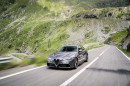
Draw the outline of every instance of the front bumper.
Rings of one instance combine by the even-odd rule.
[[[58,60],[54,60],[51,62],[47,62],[47,66],[49,67],[60,68],[73,68],[74,66],[74,61],[73,60],[71,61],[62,61]]]

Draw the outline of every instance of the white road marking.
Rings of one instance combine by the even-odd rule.
[[[116,47],[129,61],[130,59],[126,54]]]
[[[100,58],[98,57],[96,57],[92,62],[87,65],[82,69],[70,78],[62,84],[59,86],[66,86],[76,78],[83,72],[88,68],[95,62]],[[104,54],[110,47],[110,45],[106,50],[101,53],[100,56]]]
[[[0,80],[1,80],[14,76],[27,72],[38,69],[45,67],[46,65],[38,67],[37,67],[30,69],[19,72],[8,75],[1,77],[0,76]]]
[[[81,70],[74,75],[62,84],[59,86],[66,86],[77,77],[85,70],[87,70],[85,69],[92,65],[95,61],[99,59],[99,57],[98,57],[91,62],[91,63],[86,66]]]
[[[102,52],[99,56],[102,56],[110,47],[110,46]]]

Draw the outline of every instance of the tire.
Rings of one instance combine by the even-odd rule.
[[[85,62],[88,62],[88,55],[86,55],[85,60]]]
[[[77,69],[78,65],[78,60],[76,59],[74,63],[74,69]]]

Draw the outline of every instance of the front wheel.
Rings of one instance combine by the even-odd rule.
[[[78,60],[76,59],[74,63],[74,69],[77,69],[78,65]]]

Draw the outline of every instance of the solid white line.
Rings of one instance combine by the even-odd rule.
[[[95,62],[100,58],[98,57],[96,58],[92,61],[92,62],[87,65],[82,69],[70,78],[62,84],[59,86],[66,86],[76,78],[83,72],[88,68]],[[106,52],[110,47],[110,45],[106,50],[105,48],[105,52],[104,50],[100,55],[100,56]]]
[[[102,52],[99,56],[102,56],[110,47],[110,46]]]
[[[130,59],[126,54],[116,47],[118,51],[119,50],[129,61]]]
[[[93,63],[99,59],[99,57],[98,57],[95,59],[89,64],[82,69],[70,78],[62,84],[59,86],[66,86],[77,77],[84,71],[87,69],[85,68],[87,68],[93,64]]]
[[[46,65],[38,67],[37,67],[30,69],[19,72],[8,75],[1,77],[0,76],[0,80],[1,80],[14,76],[24,73],[34,70],[42,68],[46,66]]]

